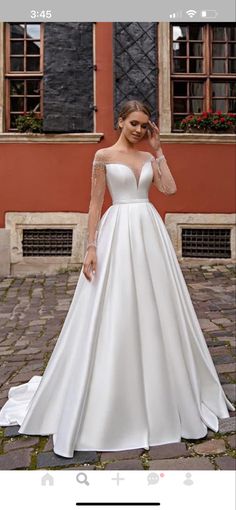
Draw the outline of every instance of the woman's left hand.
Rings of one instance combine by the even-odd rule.
[[[160,133],[159,129],[154,122],[150,121],[149,122],[150,127],[152,131],[152,133],[148,128],[148,136],[149,142],[153,149],[156,151],[161,148],[160,137]]]

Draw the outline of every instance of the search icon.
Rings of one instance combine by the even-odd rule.
[[[87,475],[84,473],[78,473],[76,476],[76,481],[77,479],[78,483],[86,483],[84,484],[89,485],[89,483],[87,479]]]

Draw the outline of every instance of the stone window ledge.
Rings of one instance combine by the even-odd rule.
[[[0,133],[0,143],[53,143],[57,144],[66,143],[95,143],[100,142],[104,135],[103,133],[70,133],[58,134],[24,133],[11,133]]]
[[[236,220],[236,213],[192,213],[165,213],[165,225],[170,236],[174,248],[179,261],[189,263],[194,263],[197,265],[204,263],[210,264],[213,263],[227,263],[236,261],[236,228],[235,224]],[[182,257],[182,229],[184,228],[229,228],[230,232],[231,258],[206,258]]]
[[[104,133],[76,133],[54,134],[38,134],[29,133],[31,134],[19,133],[0,133],[0,143],[55,143],[59,144],[64,143],[97,143],[101,141],[104,136]],[[198,144],[230,144],[236,142],[236,134],[228,134],[180,133],[161,133],[161,142],[166,143]]]
[[[161,136],[161,141],[166,143],[199,144],[228,144],[236,142],[236,134],[222,134],[206,133],[208,134],[200,133],[163,133]]]

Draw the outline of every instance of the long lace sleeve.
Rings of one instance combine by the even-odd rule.
[[[152,163],[153,171],[154,178],[153,179],[154,184],[158,189],[161,192],[167,195],[170,195],[176,193],[177,189],[177,187],[174,179],[168,166],[166,159],[162,159],[159,164],[153,156],[151,162]]]
[[[91,195],[88,214],[88,236],[87,243],[96,242],[98,230],[98,226],[101,215],[102,206],[103,204],[106,185],[106,168],[104,160],[103,150],[101,149],[96,152],[94,159],[92,167],[91,186]]]

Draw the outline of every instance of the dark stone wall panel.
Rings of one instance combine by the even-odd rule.
[[[44,122],[43,127],[45,132],[89,132],[93,131],[93,44],[92,23],[45,23],[44,52]]]
[[[150,107],[152,114],[152,118],[155,122],[158,116],[157,95],[157,77],[158,73],[157,40],[157,23],[140,22],[134,22],[128,23],[118,22],[113,24],[114,81],[114,107],[115,115],[114,124],[115,127],[118,119],[118,113],[122,105],[126,100],[135,99],[143,101]]]

